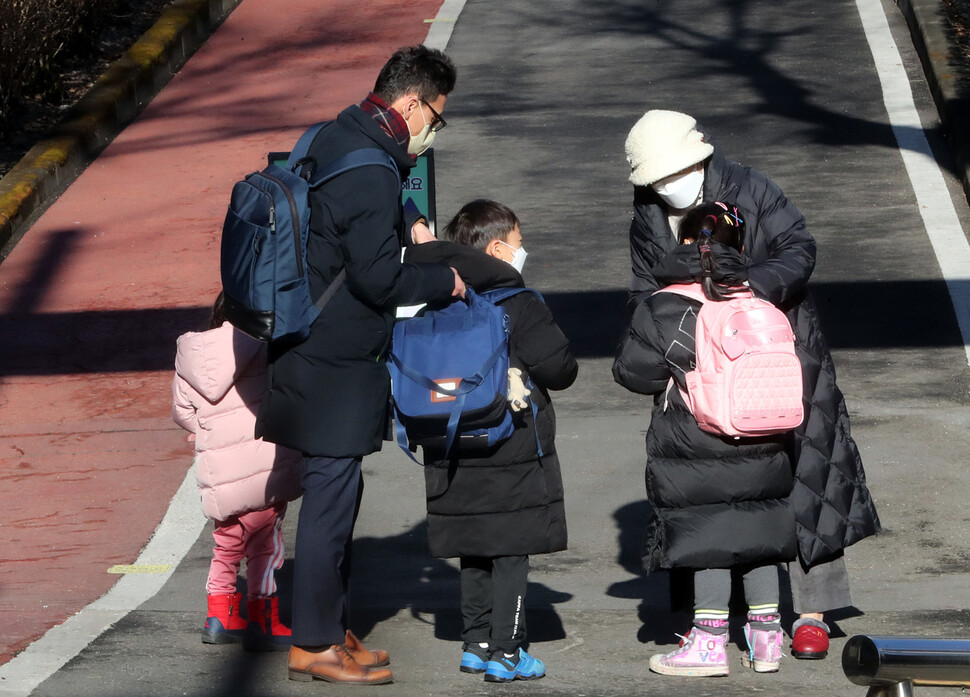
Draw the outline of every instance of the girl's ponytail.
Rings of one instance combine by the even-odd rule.
[[[695,242],[698,249],[702,274],[701,284],[706,297],[712,300],[724,300],[724,295],[711,276],[718,268],[718,264],[711,250],[711,243],[717,220],[714,215],[708,215],[704,217],[703,225]]]
[[[720,202],[699,205],[690,211],[681,222],[680,231],[680,243],[685,244],[692,244],[697,247],[700,260],[702,289],[707,298],[717,301],[725,300],[731,293],[731,287],[714,281],[713,276],[718,267],[718,263],[711,249],[711,243],[716,242],[730,247],[740,252],[743,246],[744,226],[736,207],[730,207]]]

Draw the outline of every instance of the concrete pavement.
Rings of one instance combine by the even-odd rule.
[[[963,341],[887,116],[858,13],[851,3],[818,10],[795,2],[734,4],[686,0],[672,4],[501,1],[466,3],[448,49],[462,72],[438,146],[439,209],[445,217],[474,195],[494,196],[519,212],[530,255],[526,278],[543,292],[583,360],[578,384],[556,399],[570,529],[570,550],[534,560],[529,599],[531,647],[550,667],[548,679],[511,688],[535,694],[625,695],[642,692],[862,694],[840,674],[837,637],[831,659],[816,663],[786,660],[781,673],[762,677],[736,668],[727,680],[675,680],[648,674],[645,657],[672,644],[686,620],[666,613],[666,578],[641,576],[636,556],[642,521],[642,438],[650,405],[611,384],[611,350],[625,319],[629,197],[621,146],[627,130],[644,109],[661,106],[692,112],[712,129],[729,155],[768,172],[804,211],[820,246],[815,288],[886,533],[849,550],[855,608],[836,617],[837,633],[968,634],[970,520],[963,514],[970,377]],[[45,582],[47,551],[62,539],[77,540],[75,557],[63,556],[61,574],[33,600],[4,577],[3,611],[38,612],[43,598],[63,598],[62,583],[135,558],[189,462],[180,434],[167,422],[167,381],[173,335],[200,320],[215,286],[219,216],[231,181],[321,112],[313,93],[333,96],[333,110],[360,97],[390,47],[422,38],[424,28],[401,17],[433,16],[437,4],[396,7],[394,39],[354,34],[385,15],[361,17],[358,5],[298,6],[304,33],[269,23],[288,13],[246,0],[157,101],[90,169],[107,178],[86,186],[83,177],[43,219],[0,269],[4,306],[26,349],[4,351],[4,440],[8,468],[27,471],[4,501],[44,480],[51,538],[35,542],[37,512],[25,509],[4,528],[23,529],[17,545],[42,549],[31,584]],[[456,569],[425,555],[421,472],[391,448],[365,462],[367,486],[358,532],[355,631],[394,656],[395,694],[478,694],[495,688],[456,672]],[[35,695],[306,694],[331,687],[287,682],[282,655],[251,656],[233,647],[203,647],[198,640],[210,541],[204,531],[164,588],[36,690]],[[248,60],[256,35],[311,36],[324,24],[340,38],[314,59],[294,51],[286,57],[328,65],[327,75]],[[884,5],[932,145],[942,145],[941,130],[902,17]],[[310,76],[328,82],[299,91],[261,125],[252,104],[276,79]],[[969,215],[955,176],[945,180],[965,231]],[[245,93],[258,67],[249,96],[217,95],[214,86],[232,83]],[[144,491],[111,485],[125,471]],[[80,463],[65,483],[65,459]],[[190,192],[172,188],[182,180],[195,184]],[[92,534],[73,536],[78,521]],[[292,544],[294,509],[286,525]],[[124,192],[104,203],[104,191]]]

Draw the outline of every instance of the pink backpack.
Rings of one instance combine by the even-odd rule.
[[[677,294],[702,302],[696,325],[695,344],[696,358],[695,369],[686,374],[687,392],[684,397],[700,428],[711,433],[736,437],[752,437],[786,432],[800,425],[804,415],[802,402],[803,388],[801,366],[795,352],[793,330],[785,314],[767,301],[756,298],[748,289],[727,301],[708,301],[699,284],[669,286],[658,291]]]

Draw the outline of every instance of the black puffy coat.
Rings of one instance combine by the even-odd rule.
[[[385,363],[396,306],[449,298],[454,286],[454,274],[447,266],[401,263],[401,243],[404,220],[400,194],[402,181],[413,165],[410,156],[380,128],[375,120],[355,105],[340,113],[334,125],[324,130],[313,142],[308,154],[319,163],[330,162],[355,149],[379,147],[390,153],[399,167],[400,177],[384,166],[365,166],[342,174],[310,194],[311,213],[307,260],[312,296],[318,298],[343,267],[347,270],[346,280],[312,326],[306,341],[292,347],[271,346],[268,389],[258,414],[257,435],[312,456],[358,457],[380,450],[386,430],[390,381]]]
[[[511,366],[520,368],[536,385],[529,399],[537,405],[536,423],[543,456],[539,458],[536,445],[536,429],[530,408],[517,412],[513,436],[489,450],[462,451],[460,443],[449,460],[429,448],[424,451],[430,553],[436,557],[529,555],[565,550],[567,538],[561,470],[555,446],[555,415],[548,391],[567,389],[575,379],[579,369],[566,340],[545,303],[534,293],[522,292],[502,302],[510,321],[509,349]],[[522,278],[510,265],[476,250],[445,241],[407,248],[407,260],[440,261],[455,267],[468,285],[477,291],[506,287],[522,287]]]
[[[686,390],[684,374],[693,367],[695,353],[693,339],[700,302],[675,295],[662,293],[650,296],[637,306],[627,335],[622,342],[612,371],[617,382],[635,392],[657,395],[646,437],[646,488],[651,510],[643,542],[643,563],[648,571],[681,567],[696,568],[728,568],[739,564],[787,561],[796,556],[795,518],[789,499],[794,479],[784,436],[732,439],[701,431],[677,388],[667,390],[671,377]],[[725,247],[713,245],[722,269],[743,266],[738,253]],[[687,254],[696,256],[696,247],[679,247],[666,260]]]
[[[834,364],[820,326],[816,306],[807,286],[815,261],[815,243],[801,214],[776,185],[758,171],[727,160],[716,150],[705,166],[703,199],[737,206],[746,224],[744,259],[747,269],[738,271],[735,280],[747,279],[753,291],[785,311],[796,334],[796,349],[802,364],[805,386],[806,417],[801,427],[795,431],[791,452],[795,467],[796,484],[791,497],[796,515],[800,559],[807,566],[828,559],[850,545],[879,531],[881,525],[869,492],[859,452],[850,434],[849,420],[842,393],[837,386]],[[631,259],[633,268],[632,295],[641,300],[659,287],[653,269],[677,245],[668,223],[666,206],[650,187],[635,187],[634,214],[630,232]],[[667,267],[670,282],[688,282],[699,277],[699,266],[686,259],[678,268]]]

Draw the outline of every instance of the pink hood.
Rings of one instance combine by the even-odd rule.
[[[207,517],[220,520],[251,510],[258,510],[299,496],[302,456],[294,451],[254,438],[256,415],[266,382],[266,344],[250,337],[227,323],[205,332],[190,332],[178,337],[173,386],[173,421],[195,434],[196,471],[204,512]]]
[[[265,374],[266,349],[265,344],[236,329],[227,322],[221,326],[205,332],[190,332],[182,335],[177,339],[176,373],[211,403],[219,402],[224,397],[240,375],[245,371],[257,356],[261,359],[256,367],[258,373]]]

